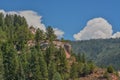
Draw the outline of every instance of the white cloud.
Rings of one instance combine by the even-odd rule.
[[[120,32],[115,32],[117,33],[113,34],[112,38],[120,38]]]
[[[73,35],[73,36],[75,39],[76,40],[86,40],[95,39],[99,39],[114,38],[119,38],[120,36],[120,32],[118,32],[112,35],[113,31],[112,29],[112,25],[109,23],[108,22],[108,21],[103,18],[95,18],[93,19],[88,21],[86,26],[85,26],[83,30],[82,30],[78,33]]]
[[[77,40],[83,40],[96,39],[103,38],[101,39],[110,38],[111,37],[113,30],[112,32],[112,28],[111,24],[108,23],[105,19],[101,18],[95,18],[89,21],[88,22],[84,29],[79,32],[80,33],[74,34],[74,38]]]
[[[4,15],[9,14],[16,14],[22,16],[24,16],[25,17],[27,22],[29,26],[32,26],[36,28],[40,28],[41,30],[45,31],[46,29],[45,25],[43,24],[41,18],[43,17],[39,15],[38,16],[37,12],[31,10],[17,11],[9,11],[7,12],[3,10],[0,10],[0,13],[1,11]],[[64,34],[64,32],[56,28],[53,30],[55,30],[55,34],[59,37],[63,36]]]
[[[36,12],[28,10],[29,11],[19,11],[19,13],[20,15],[25,17],[29,26],[33,26],[37,28],[39,28],[45,31],[45,29],[46,29],[44,24],[40,23],[43,22],[41,20],[42,16],[39,16]]]
[[[61,30],[57,28],[55,28],[53,29],[55,33],[58,37],[58,38],[62,38],[64,34],[65,33]]]

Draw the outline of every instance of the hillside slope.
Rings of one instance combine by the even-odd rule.
[[[71,43],[73,51],[74,52],[77,54],[78,53],[85,53],[85,56],[86,54],[88,60],[91,60],[96,61],[94,62],[100,66],[103,66],[112,65],[116,68],[114,69],[120,69],[119,64],[120,66],[120,39],[97,39],[99,40],[95,40],[79,41],[72,41]]]

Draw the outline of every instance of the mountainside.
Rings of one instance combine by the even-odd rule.
[[[80,80],[109,80],[107,79],[115,80],[119,80],[119,76],[118,72],[116,72],[112,66],[110,66],[106,68],[100,68],[94,64],[95,63],[91,61],[87,61],[85,57],[85,54],[77,55],[79,56],[73,55],[72,51],[70,50],[72,49],[70,44],[69,41],[63,39],[58,41],[57,37],[54,32],[53,28],[50,26],[47,27],[45,32],[38,28],[38,29],[35,28],[31,26],[31,27],[28,26],[25,18],[18,15],[8,15],[8,13],[5,17],[1,12],[0,14],[0,80]]]
[[[87,59],[89,60],[93,60],[97,65],[104,67],[109,65],[113,65],[115,69],[119,70],[120,68],[120,39],[97,39],[99,40],[94,40],[78,41],[71,41],[71,43],[73,51],[74,52],[77,54],[79,53],[83,53],[85,54]]]

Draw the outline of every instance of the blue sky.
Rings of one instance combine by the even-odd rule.
[[[0,3],[0,9],[2,9],[6,11],[17,11],[28,10],[32,10],[38,13],[38,15],[42,16],[42,23],[46,25],[44,26],[52,25],[50,26],[56,27],[62,30],[65,34],[64,33],[64,38],[67,39],[74,40],[73,35],[78,33],[82,30],[83,30],[89,20],[92,20],[90,19],[101,17],[108,21],[112,26],[112,29],[114,33],[119,32],[120,30],[120,0],[1,0]]]

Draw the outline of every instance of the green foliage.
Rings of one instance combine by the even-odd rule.
[[[96,66],[95,65],[93,62],[89,62],[88,64],[90,69],[90,73],[93,73]]]
[[[84,64],[83,71],[81,72],[83,72],[82,76],[86,76],[86,75],[90,74],[90,68],[88,64]]]
[[[4,22],[3,24],[4,20],[4,16],[3,13],[0,13],[0,27],[3,27]]]
[[[0,80],[3,80],[4,71],[3,60],[2,52],[0,50]]]
[[[113,65],[112,67],[111,65],[107,67],[107,72],[109,73],[113,73],[114,71]]]
[[[48,80],[52,80],[54,75],[56,72],[56,68],[55,63],[51,62],[50,63],[48,69]]]
[[[39,56],[37,51],[34,47],[31,51],[32,52],[28,55],[30,55],[29,64],[29,74],[28,78],[31,79],[31,78],[36,80],[40,80],[41,76],[40,77],[41,74],[39,62]]]
[[[74,79],[78,77],[78,70],[77,65],[78,64],[74,63],[71,68],[70,74],[70,78],[74,80]]]
[[[76,55],[76,57],[77,61],[83,63],[87,62],[86,61],[84,52],[83,54],[79,53]]]
[[[57,71],[54,75],[52,80],[62,80],[61,76]]]
[[[39,58],[38,62],[39,60],[39,62],[41,74],[43,79],[47,80],[48,76],[47,64],[46,63],[43,55],[42,52],[39,52],[39,56],[38,54]]]
[[[17,79],[17,72],[16,74],[18,66],[17,63],[17,59],[16,50],[14,48],[13,44],[9,43],[5,43],[4,45],[3,43],[2,49],[1,49],[3,54],[3,58],[4,72],[4,79],[7,80]]]
[[[103,78],[107,78],[105,79],[109,80],[109,76],[108,72],[105,72],[103,76]]]
[[[118,70],[120,69],[119,64],[120,66],[120,60],[119,56],[120,58],[120,52],[119,54],[120,50],[120,39],[118,38],[116,39],[100,39],[94,40],[78,41],[72,41],[71,43],[73,51],[73,52],[82,54],[83,52],[86,56],[86,59],[89,60],[95,61],[96,64],[101,67],[103,66],[107,66],[111,64],[112,64],[115,69]]]
[[[38,28],[36,31],[35,38],[35,42],[36,40],[37,44],[44,39],[45,35],[44,36],[43,31]]]
[[[56,34],[55,36],[54,31],[52,27],[50,26],[48,26],[46,30],[46,35],[48,40],[52,41],[56,39]]]

